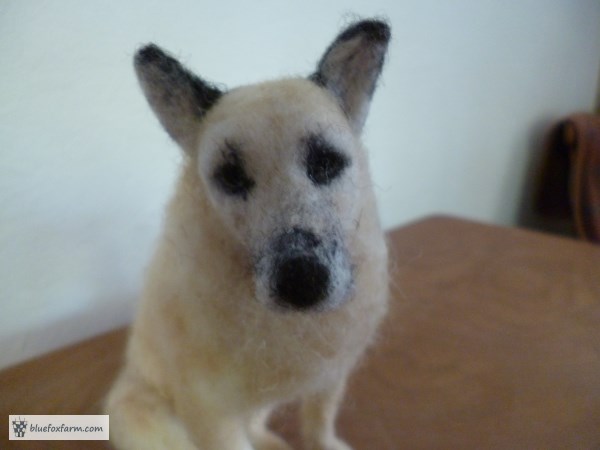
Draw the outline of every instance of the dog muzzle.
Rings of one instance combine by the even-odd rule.
[[[353,280],[351,266],[347,252],[343,250],[340,239],[334,234],[319,236],[311,231],[295,227],[279,234],[259,259],[257,266],[257,292],[259,299],[267,297],[269,303],[285,309],[300,311],[320,311],[333,309],[346,301],[351,295]]]

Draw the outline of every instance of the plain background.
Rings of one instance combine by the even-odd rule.
[[[464,0],[234,1],[209,2],[186,0],[157,1],[1,0],[0,5],[0,351],[0,368],[129,322],[160,225],[163,207],[171,192],[179,160],[179,152],[160,127],[143,99],[130,64],[135,48],[151,40],[172,52],[202,77],[231,87],[276,77],[308,74],[340,28],[357,16],[385,16],[394,28],[389,57],[363,136],[371,154],[372,168],[384,223],[387,229],[436,212],[507,225],[520,225],[529,208],[531,180],[547,127],[561,117],[576,111],[592,111],[597,97],[600,59],[600,3],[596,0]]]

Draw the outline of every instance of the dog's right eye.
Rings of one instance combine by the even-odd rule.
[[[213,179],[219,188],[228,195],[241,197],[245,200],[256,183],[249,177],[246,171],[242,160],[237,151],[229,151],[225,156],[225,161],[217,167],[213,174]]]

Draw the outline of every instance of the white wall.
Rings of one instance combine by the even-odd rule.
[[[365,139],[372,152],[373,169],[385,225],[391,227],[426,214],[444,212],[505,224],[516,223],[536,139],[548,122],[575,110],[591,110],[596,94],[600,54],[600,3],[596,0],[443,0],[253,1],[155,1],[3,0],[0,4],[0,330],[0,368],[128,321],[160,222],[162,208],[170,192],[178,161],[178,151],[159,127],[137,87],[130,62],[135,49],[141,42],[154,41],[175,53],[202,76],[231,86],[289,74],[307,74],[350,13],[387,16],[392,22],[394,34],[389,60],[372,108]]]

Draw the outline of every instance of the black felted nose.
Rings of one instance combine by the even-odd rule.
[[[329,290],[330,280],[330,276],[328,268],[318,260],[318,258],[312,255],[300,255],[287,258],[277,265],[274,280],[274,293],[280,303],[284,306],[296,309],[308,309],[315,306],[325,299]]]

